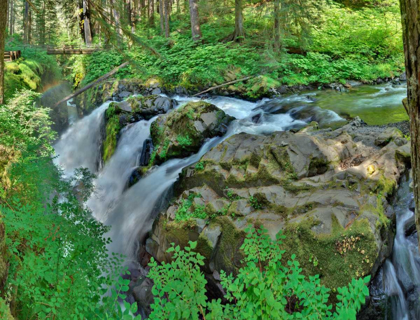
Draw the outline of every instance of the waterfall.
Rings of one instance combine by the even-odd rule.
[[[95,218],[102,222],[106,223],[108,214],[115,206],[117,201],[123,192],[127,182],[131,174],[136,167],[144,142],[150,135],[150,125],[155,119],[148,121],[141,121],[128,126],[122,130],[119,142],[114,154],[105,166],[98,176],[95,182],[95,192],[87,202],[88,206],[94,214]]]
[[[65,175],[69,176],[73,174],[74,170],[81,167],[89,169],[91,172],[96,173],[98,169],[101,151],[100,150],[102,137],[101,136],[101,129],[104,119],[104,113],[111,102],[106,102],[89,115],[80,120],[75,123],[63,134],[58,142],[54,146],[57,157],[55,161],[56,165],[64,169]]]
[[[414,213],[410,208],[410,204],[413,200],[413,195],[409,189],[409,182],[403,182],[397,194],[397,202],[395,206],[397,227],[394,242],[393,254],[386,262],[384,268],[384,287],[386,295],[390,298],[391,302],[392,320],[415,320],[420,319],[420,305],[417,303],[420,296],[420,257],[416,232],[412,233],[406,231],[414,226]]]

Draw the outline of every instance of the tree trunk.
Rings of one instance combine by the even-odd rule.
[[[164,8],[163,1],[165,0],[159,0],[159,6],[158,8],[160,17],[160,21],[161,33],[164,34],[165,32],[165,24],[164,19],[165,21],[164,14]]]
[[[164,4],[164,11],[165,33],[165,37],[168,38],[169,38],[170,34],[170,0],[163,0]]]
[[[114,3],[113,8],[113,13],[115,22],[115,26],[117,35],[117,39],[120,43],[123,32],[122,34],[122,29],[120,18],[120,13],[119,8],[116,7],[117,4],[118,6],[118,2],[112,2]]]
[[[245,36],[245,33],[243,23],[243,13],[242,0],[235,0],[235,29],[234,40],[238,41],[242,41]]]
[[[89,15],[87,6],[88,6],[87,0],[83,0],[83,13],[84,27],[85,43],[87,47],[90,47],[92,43],[92,36],[91,32]]]
[[[29,43],[29,3],[25,1],[24,14],[24,18],[23,16],[24,22],[23,20],[24,25],[23,27],[24,35],[23,40],[25,45]]]
[[[149,25],[154,28],[155,26],[155,0],[149,0],[150,6],[151,6],[150,8],[149,15],[150,13],[149,20]]]
[[[5,70],[4,60],[5,40],[6,36],[7,16],[7,11],[5,10],[0,10],[0,104],[4,104],[4,68]],[[8,2],[7,0],[0,0],[0,8],[7,8]]]
[[[415,203],[415,220],[419,241],[420,239],[420,151],[420,68],[419,64],[420,58],[420,11],[420,7],[419,0],[400,0],[402,18],[405,58],[407,82],[408,105],[410,120],[411,146],[412,174]]]
[[[13,35],[14,33],[15,14],[14,11],[14,0],[10,0],[10,35]]]
[[[280,51],[281,47],[280,40],[280,0],[275,0],[274,3],[274,47],[275,51]]]
[[[193,41],[197,41],[201,40],[202,35],[201,32],[199,20],[198,1],[199,0],[189,0],[190,8],[190,15],[191,23],[192,37]]]

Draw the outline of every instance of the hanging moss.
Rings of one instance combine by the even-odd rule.
[[[105,163],[111,158],[115,151],[117,146],[118,137],[121,127],[119,120],[119,116],[116,112],[115,106],[110,105],[106,112],[106,136],[105,141],[103,145],[103,159]]]
[[[357,220],[347,230],[341,226],[333,214],[332,229],[331,234],[322,234],[318,235],[310,229],[319,223],[312,219],[306,219],[299,223],[292,224],[288,224],[284,230],[285,239],[283,240],[282,247],[286,252],[284,256],[285,260],[291,259],[291,254],[296,254],[296,260],[299,261],[305,275],[314,275],[319,274],[322,282],[325,286],[334,289],[346,285],[350,282],[352,278],[359,278],[369,274],[378,255],[378,251],[375,239],[367,219]]]

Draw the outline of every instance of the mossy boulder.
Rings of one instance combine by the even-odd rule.
[[[111,158],[115,151],[121,130],[128,124],[137,122],[143,120],[149,120],[155,116],[165,113],[176,106],[176,101],[170,98],[152,95],[147,97],[139,96],[131,97],[124,101],[120,102],[112,102],[109,106],[105,113],[105,136],[103,146],[103,161],[106,162]]]
[[[147,251],[159,261],[168,261],[172,257],[165,253],[171,241],[183,246],[190,241],[199,241],[198,249],[206,258],[206,264],[203,269],[214,282],[218,280],[210,276],[222,270],[237,273],[242,255],[239,249],[243,242],[246,227],[250,224],[263,225],[273,239],[281,231],[286,237],[283,241],[283,247],[286,251],[285,258],[295,254],[306,275],[320,274],[322,283],[332,289],[346,285],[352,279],[374,274],[392,251],[394,212],[390,202],[400,177],[406,171],[407,159],[397,155],[409,148],[408,142],[402,138],[392,140],[384,146],[374,142],[387,129],[367,127],[352,123],[336,130],[304,130],[297,133],[278,132],[266,137],[240,133],[228,139],[204,155],[197,164],[184,169],[175,188],[175,199],[169,209],[160,214],[147,241]],[[191,206],[185,206],[185,200],[194,195]]]
[[[191,102],[169,114],[161,116],[151,125],[151,135],[155,149],[155,153],[153,160],[153,164],[159,164],[169,159],[186,157],[199,151],[206,139],[224,135],[227,131],[228,125],[234,118],[226,114],[215,106],[206,102],[201,101],[199,102]]]

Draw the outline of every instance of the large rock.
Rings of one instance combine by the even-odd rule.
[[[171,98],[152,95],[148,96],[137,96],[131,97],[124,101],[120,102],[112,102],[106,111],[105,116],[105,134],[103,148],[103,161],[106,162],[111,158],[115,151],[121,130],[127,125],[142,120],[148,120],[156,116],[167,112],[176,106],[177,102]]]
[[[204,270],[209,277],[221,270],[236,273],[241,265],[242,254],[239,249],[243,242],[246,227],[250,224],[263,224],[273,239],[280,230],[286,237],[283,241],[286,259],[295,253],[306,275],[320,274],[322,283],[331,288],[336,288],[347,284],[352,279],[375,273],[391,252],[393,243],[392,225],[395,215],[388,201],[394,191],[409,158],[405,157],[409,143],[394,132],[386,145],[376,143],[379,136],[390,134],[385,129],[368,127],[357,121],[337,130],[316,130],[312,127],[294,134],[289,132],[278,132],[268,136],[258,136],[247,134],[235,135],[214,148],[201,158],[200,162],[183,170],[179,181],[175,187],[176,200],[155,222],[145,249],[159,261],[168,261],[172,258],[166,251],[172,242],[185,247],[189,241],[198,241],[198,250],[206,259]]]
[[[172,158],[186,157],[199,151],[205,140],[211,138],[218,136],[223,136],[226,132],[229,124],[234,118],[229,116],[212,104],[200,101],[201,102],[191,102],[169,114],[161,116],[151,125],[151,134],[155,148],[155,153],[153,157],[153,163],[158,164]]]
[[[86,115],[93,111],[96,107],[109,100],[117,101],[121,101],[132,95],[158,95],[167,90],[161,89],[162,85],[158,79],[150,79],[146,82],[139,79],[131,78],[133,79],[123,79],[121,80],[111,79],[93,88],[88,90],[75,98],[75,99],[80,115]]]

